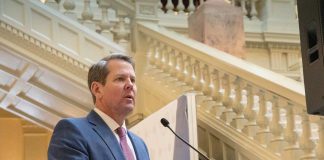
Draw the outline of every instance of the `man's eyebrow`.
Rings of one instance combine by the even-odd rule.
[[[128,74],[124,73],[120,73],[116,74],[116,76],[128,76]],[[130,77],[135,78],[137,76],[133,75],[130,75]]]

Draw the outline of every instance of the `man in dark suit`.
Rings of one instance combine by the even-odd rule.
[[[149,160],[149,155],[145,144],[142,139],[137,136],[126,129],[125,122],[126,116],[134,109],[136,92],[134,64],[130,57],[118,54],[115,54],[104,58],[90,68],[88,75],[88,85],[92,95],[95,107],[85,118],[70,118],[61,120],[55,127],[48,151],[48,159],[51,160]]]

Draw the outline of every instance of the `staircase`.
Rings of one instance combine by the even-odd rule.
[[[85,83],[86,73],[89,65],[105,55],[115,52],[134,51],[129,54],[135,57],[139,90],[136,109],[132,117],[147,116],[185,92],[196,92],[199,149],[204,152],[212,159],[261,159],[285,159],[289,160],[302,159],[324,159],[324,118],[306,114],[304,87],[301,83],[274,72],[229,55],[218,50],[197,42],[175,32],[181,32],[183,26],[173,27],[165,21],[161,20],[172,16],[163,14],[157,8],[158,2],[141,0],[134,2],[126,0],[118,1],[99,0],[97,7],[95,2],[86,0],[82,3],[51,3],[50,6],[59,10],[54,10],[35,0],[23,1],[14,0],[10,1],[0,0],[0,7],[1,16],[0,23],[0,69],[0,107],[25,119],[51,130],[59,119],[67,117],[76,117],[85,115],[92,107],[92,102]],[[252,8],[246,15],[249,21],[257,18]],[[83,6],[82,14],[76,14],[79,7]],[[258,21],[248,22],[252,25],[259,25]],[[173,6],[169,5],[163,10],[168,11]],[[62,11],[63,4],[65,16],[57,11]],[[187,11],[192,11],[189,4]],[[250,44],[257,43],[250,40]],[[130,123],[138,120],[134,118]],[[98,8],[92,13],[94,7]],[[173,19],[182,19],[178,17]]]

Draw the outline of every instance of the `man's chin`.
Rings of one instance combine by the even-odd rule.
[[[128,114],[132,113],[134,109],[134,105],[127,105],[129,106],[125,106],[125,110],[127,113]]]

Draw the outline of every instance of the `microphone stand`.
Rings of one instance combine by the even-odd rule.
[[[191,148],[197,152],[197,153],[203,157],[205,158],[203,159],[209,160],[210,160],[210,159],[195,148],[192,146],[182,138],[175,133],[170,127],[168,124],[167,126],[164,127],[170,128],[168,129],[172,131],[170,132],[173,132],[176,137],[180,139],[180,140],[186,144]]]

